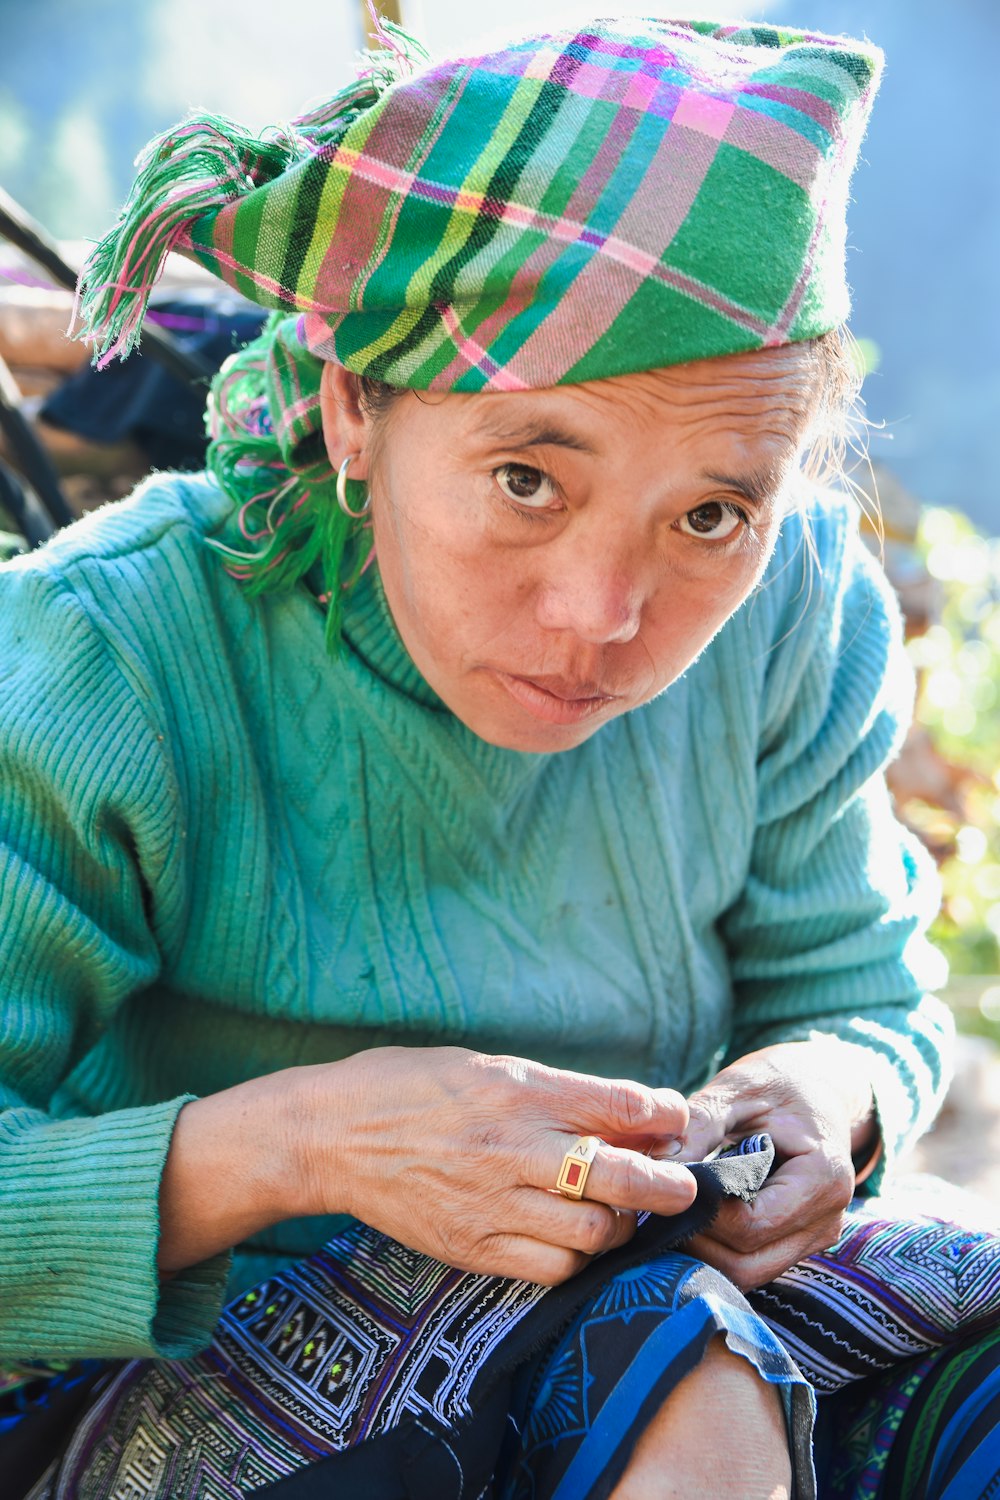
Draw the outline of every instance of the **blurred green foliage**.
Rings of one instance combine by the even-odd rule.
[[[954,510],[930,508],[922,516],[918,545],[926,567],[940,589],[940,618],[908,645],[920,679],[916,721],[928,731],[933,746],[954,776],[955,802],[951,809],[910,802],[905,816],[940,851],[946,851],[940,865],[945,899],[932,934],[948,959],[954,976],[1000,974],[1000,539],[986,539],[965,516]],[[1000,1039],[1000,983],[988,987],[968,1019],[972,1028]]]

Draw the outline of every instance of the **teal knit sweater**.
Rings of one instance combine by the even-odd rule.
[[[204,539],[233,533],[231,505],[207,478],[159,477],[0,571],[0,1357],[191,1353],[207,1341],[226,1289],[229,1259],[219,1256],[159,1287],[155,1271],[158,1183],[176,1114],[186,1100],[287,1065],[335,1059],[382,1042],[462,1045],[693,1090],[730,1054],[828,1031],[865,1049],[889,1154],[929,1120],[941,1090],[947,1014],[924,993],[932,968],[920,933],[935,905],[934,882],[891,818],[879,770],[897,743],[910,696],[894,607],[839,502],[825,501],[814,517],[815,563],[797,517],[788,519],[765,581],[683,677],[650,705],[610,723],[577,750],[546,756],[500,750],[479,740],[440,704],[403,651],[373,568],[350,601],[342,659],[325,654],[322,609],[307,589],[250,602]],[[334,1220],[282,1224],[238,1253],[239,1285],[320,1244]]]

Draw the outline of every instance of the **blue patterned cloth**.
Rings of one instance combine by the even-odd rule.
[[[817,1437],[821,1500],[990,1500],[1000,1494],[1000,1329],[995,1329],[851,1388],[829,1401],[821,1401]]]
[[[954,1202],[929,1179],[901,1192],[893,1215],[887,1200],[853,1204],[837,1243],[745,1298],[723,1275],[682,1252],[687,1237],[709,1223],[723,1196],[753,1197],[774,1157],[766,1137],[750,1137],[726,1156],[690,1167],[700,1185],[694,1206],[670,1220],[646,1215],[631,1243],[599,1258],[559,1288],[459,1272],[360,1224],[228,1304],[207,1350],[188,1360],[135,1360],[105,1369],[56,1444],[51,1427],[42,1447],[52,1469],[30,1492],[31,1500],[99,1500],[128,1491],[149,1500],[327,1500],[331,1492],[388,1500],[604,1500],[616,1485],[642,1432],[716,1335],[779,1392],[785,1415],[797,1500],[814,1498],[814,1387],[821,1395],[815,1454],[821,1500],[960,1500],[1000,1489],[1000,1233],[974,1221],[974,1202]],[[10,1440],[24,1444],[78,1375],[0,1398],[0,1452],[9,1478]]]

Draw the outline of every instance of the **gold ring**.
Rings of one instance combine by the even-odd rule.
[[[562,1195],[575,1200],[582,1200],[590,1168],[602,1143],[599,1137],[590,1135],[579,1137],[565,1154],[557,1180],[556,1187]]]

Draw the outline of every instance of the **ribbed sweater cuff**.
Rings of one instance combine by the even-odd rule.
[[[119,1111],[92,1118],[40,1121],[28,1112],[12,1111],[0,1123],[0,1359],[145,1356],[186,1357],[209,1342],[224,1299],[230,1257],[221,1254],[160,1284],[157,1269],[159,1183],[177,1115],[191,1095],[153,1106]]]

